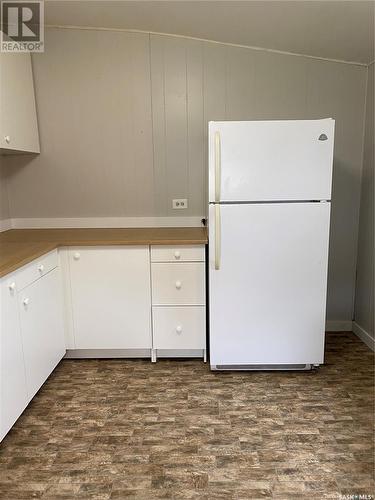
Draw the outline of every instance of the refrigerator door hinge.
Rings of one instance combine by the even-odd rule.
[[[330,201],[328,200],[319,200],[321,204],[322,203],[327,203]]]

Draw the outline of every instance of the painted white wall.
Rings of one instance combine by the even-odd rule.
[[[367,67],[256,50],[169,36],[119,32],[54,28],[46,31],[46,53],[33,55],[33,63],[42,151],[40,157],[7,157],[7,169],[12,171],[8,181],[11,217],[15,218],[44,217],[201,216],[206,214],[207,168],[207,121],[222,119],[287,119],[332,117],[336,119],[336,131],[328,301],[328,319],[346,321],[352,320],[356,259],[366,80]],[[172,211],[171,204],[174,197],[189,198],[189,210]]]
[[[364,152],[360,209],[360,217],[358,247],[357,276],[355,300],[355,314],[354,319],[358,326],[374,339],[374,93],[375,89],[374,82],[374,62],[369,66],[368,75],[366,109]]]

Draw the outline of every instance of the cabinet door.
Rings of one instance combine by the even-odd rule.
[[[0,342],[0,379],[1,383],[0,404],[0,441],[12,426],[23,411],[27,404],[27,397],[24,362],[20,328],[16,289],[16,283],[11,277],[0,281],[1,291],[1,319]]]
[[[39,140],[32,70],[30,53],[0,53],[0,101],[1,105],[0,118],[0,147],[3,151],[9,150],[27,152],[40,153]]]
[[[76,349],[112,349],[151,348],[152,344],[151,333],[151,313],[149,247],[85,247],[87,248],[71,249],[69,259],[71,282],[73,318],[75,342]]]
[[[65,345],[63,327],[61,286],[59,268],[56,268],[24,289],[19,295],[19,301],[22,339],[23,343],[26,373],[26,381],[29,400],[33,397],[61,359],[65,353]]]

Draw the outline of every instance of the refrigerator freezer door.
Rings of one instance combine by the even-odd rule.
[[[334,119],[322,119],[324,120],[216,122],[209,122],[209,202],[225,201],[229,202],[299,200],[329,200],[331,196],[331,187],[334,135]]]
[[[323,362],[324,342],[330,203],[313,203],[288,203],[225,205],[220,207],[220,221],[215,213],[215,205],[210,205],[209,220],[210,243],[209,248],[210,332],[210,365],[277,364],[319,364]],[[215,270],[215,236],[220,237],[220,268]],[[216,222],[220,224],[222,230],[217,232]]]

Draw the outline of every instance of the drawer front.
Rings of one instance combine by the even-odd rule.
[[[151,267],[152,275],[152,305],[205,305],[205,272],[204,263],[184,263],[153,263]]]
[[[187,245],[185,246],[151,246],[151,261],[154,262],[197,262],[204,262],[205,258],[205,249],[204,245]]]
[[[44,255],[28,264],[22,269],[18,271],[16,276],[17,290],[19,291],[35,281],[49,272],[58,266],[58,257],[57,250],[55,250],[45,255]]]
[[[205,316],[205,307],[186,306],[180,307],[153,307],[153,345],[154,349],[206,349]]]

